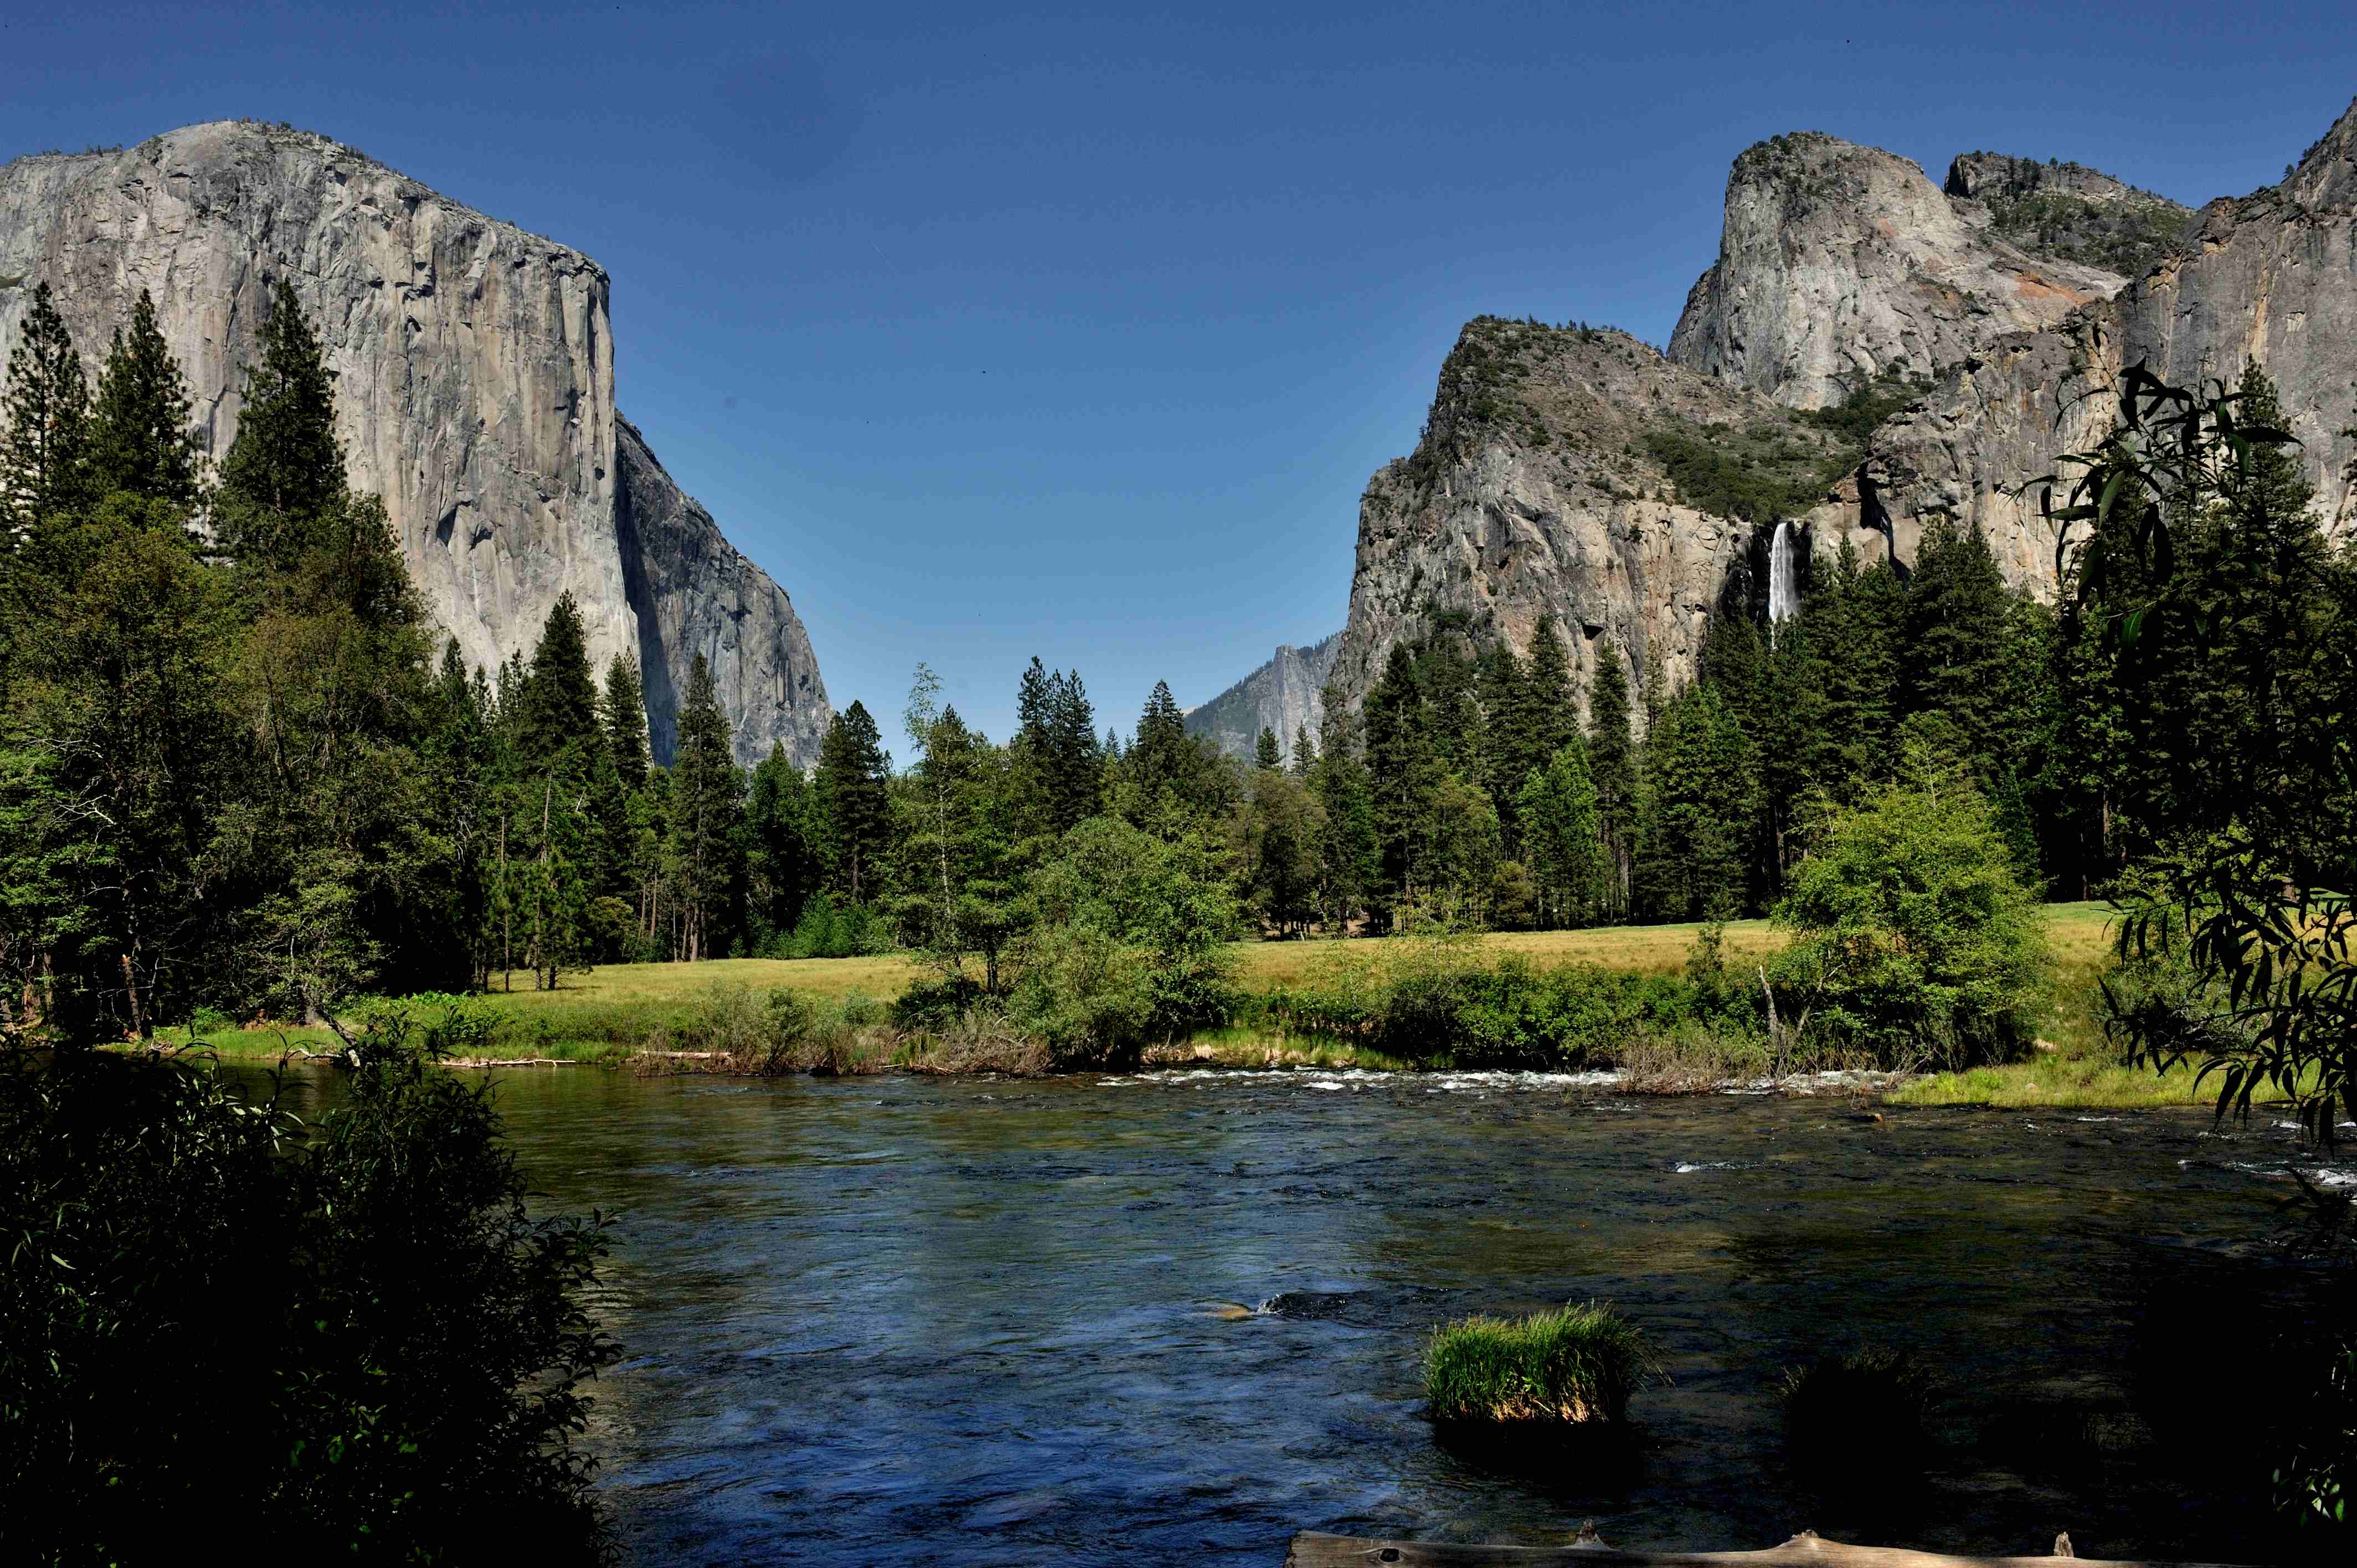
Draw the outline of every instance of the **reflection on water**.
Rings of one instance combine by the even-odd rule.
[[[2307,1311],[2309,1277],[2261,1246],[2279,1188],[2233,1166],[2280,1168],[2281,1132],[2221,1140],[2200,1117],[1889,1110],[1875,1120],[1838,1099],[1634,1100],[1577,1079],[1487,1074],[1181,1073],[1041,1081],[640,1079],[591,1069],[510,1076],[500,1096],[533,1179],[565,1208],[625,1209],[608,1307],[631,1359],[604,1380],[594,1444],[635,1562],[1101,1563],[1118,1548],[1275,1565],[1295,1530],[1566,1543],[1589,1515],[1614,1545],[1658,1549],[1764,1547],[1798,1530],[1932,1548],[2039,1553],[2064,1529],[2085,1556],[2249,1557],[2266,1391],[2213,1380],[2200,1347],[2223,1328],[2260,1338]],[[1470,1311],[1515,1312],[1591,1296],[1618,1301],[1654,1335],[1672,1382],[1640,1395],[1634,1462],[1505,1476],[1437,1446],[1419,1411],[1417,1353],[1432,1324]],[[1827,1498],[1785,1470],[1771,1390],[1784,1366],[1866,1340],[1929,1353],[1942,1370],[1937,1468],[1920,1490]]]

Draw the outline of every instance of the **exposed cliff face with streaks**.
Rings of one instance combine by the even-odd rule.
[[[1582,711],[1601,659],[1619,656],[1634,689],[1653,660],[1672,684],[1691,678],[1709,618],[1743,570],[1760,531],[1750,522],[1708,510],[1672,476],[1675,452],[1719,446],[1746,451],[1799,499],[1824,501],[1809,477],[1840,466],[1841,444],[1830,432],[1761,395],[1670,363],[1657,350],[1624,333],[1480,318],[1467,327],[1445,364],[1426,435],[1414,454],[1378,471],[1363,494],[1350,615],[1332,677],[1339,692],[1355,704],[1377,681],[1393,643],[1459,628],[1480,647],[1500,640],[1526,657],[1541,618],[1555,616],[1574,660]]]
[[[1774,139],[1743,154],[1729,178],[1721,253],[1693,290],[1666,356],[1620,333],[1477,319],[1445,362],[1425,435],[1414,454],[1378,471],[1363,494],[1350,616],[1333,680],[1354,704],[1375,682],[1392,646],[1448,627],[1524,651],[1541,615],[1564,623],[1585,691],[1603,650],[1618,650],[1637,680],[1652,657],[1673,684],[1690,674],[1710,614],[1749,597],[1754,553],[1777,515],[1802,521],[1820,553],[1848,541],[1868,563],[1886,553],[1885,535],[1862,526],[1861,478],[1877,485],[1902,562],[1941,521],[1982,528],[2010,581],[2047,598],[2057,590],[2055,546],[2032,482],[2103,436],[2119,370],[2142,360],[2172,381],[2235,378],[2254,360],[2275,379],[2329,528],[2357,533],[2357,104],[2278,186],[2193,212],[2080,166],[1972,153],[1954,160],[1944,191],[1906,159],[1809,133]],[[1837,415],[1846,397],[1921,381],[1859,445]],[[2117,259],[2133,278],[2070,257]]]
[[[1990,231],[1986,209],[1950,199],[1909,159],[1813,133],[1798,133],[1757,145],[1737,159],[1728,182],[1719,257],[1695,285],[1668,349],[1672,361],[1803,409],[1829,406],[1883,373],[1932,376],[2002,334],[2052,326],[2080,306],[2114,294],[2126,280],[2099,268],[2030,254]]]
[[[1189,732],[1210,738],[1224,753],[1250,762],[1254,757],[1260,735],[1265,727],[1276,735],[1283,756],[1289,765],[1297,732],[1305,730],[1315,743],[1325,715],[1322,689],[1330,676],[1342,641],[1338,632],[1307,647],[1280,645],[1270,660],[1211,700],[1187,712],[1184,722]]]
[[[2053,542],[2030,481],[2056,470],[2058,456],[2099,440],[2111,413],[2104,394],[2122,367],[2143,362],[2169,381],[2233,381],[2254,361],[2276,382],[2325,526],[2346,538],[2357,526],[2357,104],[2353,104],[2280,184],[2244,198],[2212,200],[2194,218],[2181,247],[2109,301],[2080,311],[2051,331],[2002,338],[1958,365],[1933,393],[1874,433],[1869,462],[1895,520],[1916,532],[1942,516],[1983,528],[2016,580],[2048,596],[2055,590]]]
[[[382,496],[425,604],[474,666],[492,666],[532,647],[555,598],[570,590],[581,604],[592,658],[640,658],[650,694],[683,690],[694,654],[711,659],[746,761],[779,739],[809,762],[830,714],[803,629],[781,590],[726,543],[619,419],[605,271],[583,254],[466,208],[347,147],[315,134],[241,121],[191,126],[116,152],[27,156],[0,168],[0,354],[12,343],[34,284],[47,279],[91,373],[143,288],[155,297],[162,330],[194,391],[200,435],[217,458],[234,438],[242,378],[274,280],[287,279],[318,331],[338,380],[338,426],[356,487]],[[652,717],[658,756],[669,755],[668,712]]]

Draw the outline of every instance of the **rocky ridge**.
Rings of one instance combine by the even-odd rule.
[[[1363,494],[1350,612],[1332,680],[1354,705],[1378,678],[1392,644],[1456,628],[1483,647],[1497,639],[1526,656],[1541,618],[1553,614],[1564,629],[1583,703],[1601,658],[1617,653],[1635,687],[1652,662],[1672,684],[1692,677],[1709,618],[1742,583],[1757,528],[1725,510],[1729,478],[1753,485],[1745,499],[1757,506],[1824,506],[1835,521],[1856,516],[1833,499],[1854,454],[1835,430],[1755,392],[1678,365],[1624,331],[1482,318],[1469,324],[1444,365],[1430,420],[1415,453],[1379,470]]]
[[[1209,702],[1188,711],[1184,720],[1188,732],[1211,739],[1222,752],[1249,762],[1254,757],[1259,736],[1265,727],[1275,733],[1289,762],[1297,732],[1305,728],[1314,742],[1319,734],[1325,713],[1322,692],[1340,650],[1342,634],[1338,632],[1305,648],[1280,644],[1271,660]]]
[[[2049,332],[2002,337],[1956,367],[1930,395],[1873,433],[1868,463],[1895,521],[1914,533],[1941,518],[1983,529],[2017,581],[2047,596],[2056,589],[2054,543],[2033,481],[2056,471],[2059,456],[2100,440],[2111,411],[2104,394],[2123,367],[2143,362],[2172,383],[2233,379],[2255,361],[2275,381],[2327,530],[2347,538],[2357,527],[2357,102],[2280,182],[2244,198],[2212,200],[2194,217],[2182,247],[2107,302],[2087,307]]]
[[[1947,195],[1908,158],[1806,131],[1759,143],[1737,158],[1727,182],[1719,257],[1694,285],[1668,348],[1671,361],[1803,409],[1830,406],[1885,373],[1936,376],[2005,333],[2046,328],[2124,285],[2124,275],[2057,257],[2033,255],[1995,231],[1986,205]]]
[[[1442,369],[1427,427],[1415,453],[1379,470],[1363,495],[1350,614],[1333,680],[1354,705],[1374,682],[1393,643],[1451,628],[1524,651],[1541,614],[1565,623],[1585,693],[1601,647],[1617,648],[1638,679],[1651,658],[1672,684],[1690,674],[1710,614],[1749,602],[1758,549],[1777,518],[1800,521],[1821,554],[1847,542],[1869,563],[1893,543],[1905,562],[1941,523],[1982,528],[2010,581],[2047,598],[2057,590],[2055,543],[2032,483],[2102,437],[2118,371],[2141,360],[2172,381],[2233,378],[2255,360],[2276,380],[2329,529],[2357,534],[2357,103],[2276,186],[2192,213],[2084,166],[1972,154],[1956,159],[1944,191],[1905,158],[1807,133],[1747,151],[1730,177],[1721,254],[1694,288],[1666,356],[1623,334],[1482,319],[1469,325]],[[2044,202],[2028,243],[2157,248],[2135,278],[2029,249],[1997,231],[2020,202]],[[1889,534],[1865,527],[1861,478],[1879,490]]]
[[[248,121],[188,126],[116,152],[24,156],[0,168],[0,354],[12,343],[35,283],[46,279],[91,373],[143,287],[154,295],[163,333],[189,379],[203,444],[218,458],[234,437],[242,377],[274,279],[287,278],[319,333],[338,381],[338,425],[356,487],[382,495],[425,604],[472,666],[491,667],[532,648],[551,607],[567,590],[580,602],[593,660],[627,653],[642,665],[656,755],[669,757],[674,706],[697,652],[708,659],[747,763],[781,742],[798,761],[812,762],[831,713],[807,636],[783,590],[722,540],[709,514],[679,489],[616,410],[608,274],[582,253],[469,209],[325,136]]]

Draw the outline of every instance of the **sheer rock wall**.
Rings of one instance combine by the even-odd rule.
[[[708,656],[748,762],[782,738],[799,760],[812,761],[830,712],[805,633],[782,591],[732,549],[624,427],[616,410],[607,273],[584,254],[474,211],[324,136],[243,121],[186,127],[118,152],[29,156],[0,167],[0,354],[12,344],[36,283],[48,280],[91,376],[143,287],[154,295],[163,333],[188,376],[205,446],[218,458],[234,437],[242,378],[274,280],[286,278],[318,331],[337,377],[339,425],[355,486],[382,495],[425,603],[472,665],[491,667],[533,646],[555,598],[571,590],[581,604],[592,659],[640,658],[650,695],[683,690],[694,654]],[[657,755],[667,758],[673,736],[669,709],[651,714]]]

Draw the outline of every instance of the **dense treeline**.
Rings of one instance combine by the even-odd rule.
[[[42,291],[10,365],[0,471],[8,506],[0,780],[0,948],[11,1015],[78,1037],[139,1036],[206,1007],[236,1016],[312,1017],[350,994],[556,985],[566,968],[607,961],[845,954],[902,946],[935,955],[951,982],[998,996],[1079,960],[1048,938],[1077,921],[1146,965],[1190,975],[1200,944],[1254,927],[1270,935],[1717,918],[1774,908],[1834,811],[1863,805],[1923,756],[1964,775],[1988,801],[2024,881],[2064,897],[2087,897],[2151,861],[2221,787],[2214,758],[2267,744],[2287,689],[2348,688],[2350,651],[2315,645],[2298,596],[2349,595],[2352,568],[2318,533],[2296,463],[2269,447],[2187,519],[2165,579],[2100,541],[2078,557],[2067,618],[2008,588],[1985,539],[1935,527],[1904,571],[1841,553],[1813,564],[1799,614],[1770,627],[1737,602],[1714,618],[1694,681],[1678,685],[1601,639],[1576,661],[1557,623],[1543,619],[1523,655],[1445,616],[1423,640],[1398,645],[1358,710],[1330,702],[1322,735],[1264,736],[1249,765],[1190,738],[1167,686],[1157,686],[1128,737],[1103,731],[1079,673],[1033,665],[1019,677],[1016,734],[996,742],[966,725],[921,668],[902,722],[912,762],[899,768],[864,704],[842,712],[807,773],[780,750],[743,771],[706,670],[691,673],[670,767],[651,761],[637,671],[624,660],[593,670],[578,606],[559,601],[529,657],[475,671],[430,634],[378,503],[347,486],[320,346],[283,288],[265,326],[233,446],[210,472],[188,436],[188,395],[144,300],[91,381]],[[2190,606],[2120,658],[2116,622],[2157,592]],[[2242,389],[2250,421],[2272,421],[2275,394],[2255,369]]]

